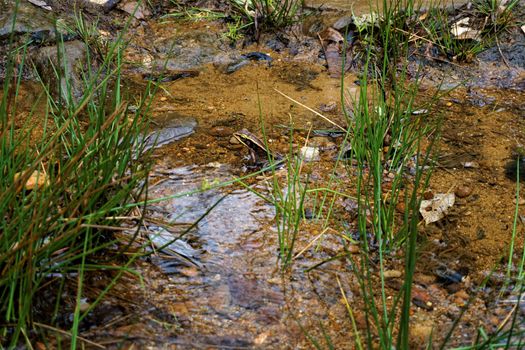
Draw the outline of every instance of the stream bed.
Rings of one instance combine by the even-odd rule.
[[[333,220],[325,221],[317,212],[322,197],[314,192],[308,197],[298,231],[292,263],[286,271],[281,270],[276,210],[269,199],[275,198],[276,182],[285,183],[290,175],[286,167],[256,175],[249,150],[233,136],[243,129],[264,138],[270,151],[294,158],[302,147],[313,147],[319,154],[303,164],[301,181],[311,188],[329,187],[344,192],[356,184],[351,171],[335,160],[344,142],[338,133],[313,134],[312,130],[333,130],[347,122],[343,111],[352,107],[359,90],[359,73],[354,65],[343,78],[332,77],[318,36],[311,34],[311,28],[345,17],[349,10],[365,8],[363,4],[340,1],[306,1],[309,7],[327,6],[327,15],[305,21],[305,27],[290,36],[264,35],[259,42],[233,45],[224,38],[225,24],[207,21],[182,21],[165,17],[134,21],[128,35],[131,43],[125,53],[123,88],[129,97],[139,93],[154,79],[160,85],[151,105],[152,131],[146,148],[154,148],[144,223],[138,233],[151,254],[134,262],[133,268],[142,276],[125,275],[81,325],[81,335],[109,349],[312,349],[315,342],[322,348],[353,349],[356,338],[347,305],[351,305],[357,328],[363,329],[370,325],[362,311],[362,291],[353,272],[354,260],[340,257],[353,247],[357,262],[358,244],[347,245],[347,237],[355,236],[356,202],[343,196],[329,203]],[[525,144],[525,34],[520,33],[507,44],[487,50],[473,63],[464,66],[433,61],[419,70],[420,58],[415,55],[409,68],[423,76],[421,90],[424,95],[440,89],[448,92],[433,112],[443,118],[438,160],[428,188],[431,195],[456,192],[456,203],[444,219],[435,224],[419,224],[419,259],[414,278],[414,290],[419,299],[413,300],[411,346],[418,349],[432,336],[438,345],[459,315],[463,316],[451,339],[450,346],[471,343],[479,326],[493,332],[511,311],[513,293],[497,294],[504,283],[500,273],[489,275],[505,259],[511,234],[516,201],[516,183],[508,173],[515,149]],[[388,302],[392,302],[404,278],[404,258],[394,251],[386,261]],[[87,278],[87,303],[96,298],[106,281],[96,275]],[[369,277],[380,285],[379,269],[375,260]],[[23,85],[19,96],[36,96],[36,92]],[[453,271],[455,277],[444,281],[442,271]],[[524,321],[525,307],[520,305],[520,322]],[[523,251],[523,236],[515,249]],[[506,56],[508,65],[501,62],[500,52]],[[523,233],[523,221],[517,232]]]

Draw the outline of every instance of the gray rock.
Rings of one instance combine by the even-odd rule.
[[[230,57],[231,52],[225,56],[225,51],[231,51],[231,49],[227,50],[225,44],[219,34],[210,31],[196,30],[194,31],[182,33],[174,37],[164,38],[154,43],[156,51],[160,53],[160,57],[153,62],[153,66],[165,66],[168,71],[196,69],[206,64],[215,63],[223,64],[227,61],[231,62]]]
[[[103,7],[104,10],[110,10],[116,6],[120,1],[121,0],[85,0],[86,2]]]
[[[17,35],[29,35],[30,39],[39,42],[47,42],[55,40],[55,36],[54,21],[50,12],[25,1],[20,1],[16,15],[16,22],[13,26],[13,21],[15,17],[15,12],[16,8],[14,0],[0,1],[0,41],[9,38],[11,34]]]
[[[300,149],[300,155],[303,160],[307,162],[318,161],[319,161],[320,157],[319,152],[319,148],[315,147],[305,146]]]
[[[40,48],[32,55],[32,59],[36,66],[42,81],[50,86],[52,91],[58,94],[59,87],[64,101],[69,101],[69,92],[74,100],[80,99],[83,94],[83,84],[81,75],[86,63],[86,48],[85,44],[79,41],[72,41],[63,44],[63,51],[60,47],[60,62],[58,58],[59,47],[55,46],[49,46]],[[56,76],[55,69],[60,72],[60,77]]]
[[[155,147],[156,148],[170,143],[190,135],[193,133],[198,124],[195,118],[182,116],[176,114],[167,118],[165,124],[160,128],[149,133],[145,139],[145,150]]]
[[[353,22],[353,20],[352,16],[345,16],[340,18],[331,26],[335,29],[339,31],[343,30],[344,29]]]

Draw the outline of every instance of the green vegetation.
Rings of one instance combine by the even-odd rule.
[[[256,39],[258,38],[261,32],[265,31],[282,29],[292,24],[297,21],[299,17],[299,13],[303,6],[303,0],[229,0],[232,5],[243,18],[246,24],[243,26],[248,26],[253,27]]]
[[[427,37],[447,58],[456,61],[471,61],[479,53],[498,42],[498,37],[505,31],[517,22],[513,15],[513,10],[519,1],[513,0],[500,7],[500,2],[493,0],[479,0],[474,2],[473,6],[473,10],[462,13],[460,17],[451,14],[449,10],[443,7],[434,7],[429,10],[426,16],[419,19],[417,24],[422,27],[424,33],[423,37]]]
[[[15,47],[11,53],[0,101],[0,211],[2,216],[0,224],[0,343],[12,348],[23,339],[30,348],[30,331],[36,324],[34,304],[50,305],[50,310],[38,310],[47,314],[46,322],[53,325],[60,313],[69,312],[73,313],[70,335],[71,348],[78,347],[78,328],[81,321],[97,302],[92,303],[88,310],[81,309],[84,277],[92,270],[107,270],[128,271],[126,265],[117,268],[110,262],[122,253],[122,243],[114,236],[113,231],[130,211],[125,205],[139,196],[146,187],[148,164],[137,159],[143,154],[140,135],[147,129],[146,112],[150,95],[147,90],[132,113],[121,89],[121,75],[123,42],[120,38],[109,46],[96,70],[90,64],[81,72],[83,96],[78,100],[74,97],[70,79],[62,79],[67,73],[67,59],[62,41],[57,44],[60,61],[54,65],[56,86],[47,84],[30,114],[24,116],[25,123],[21,126],[16,102],[20,100],[21,68],[27,59],[27,46]],[[74,283],[76,291],[73,304],[63,303],[61,294],[66,283]],[[87,53],[92,47],[88,27],[78,26],[84,37]],[[23,57],[19,67],[15,65],[14,57]],[[113,281],[100,298],[112,287]]]

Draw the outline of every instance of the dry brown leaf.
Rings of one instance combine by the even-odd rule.
[[[455,193],[442,193],[434,195],[434,198],[427,200],[422,200],[419,210],[425,221],[427,225],[431,223],[436,222],[442,219],[447,213],[448,209],[454,205],[455,201]]]

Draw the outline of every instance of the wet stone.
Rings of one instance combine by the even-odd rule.
[[[55,40],[55,34],[54,23],[49,12],[31,4],[21,0],[16,15],[16,23],[13,28],[13,18],[15,14],[15,1],[13,0],[0,2],[0,40],[8,38],[12,32],[18,35],[29,34],[32,39],[38,42],[49,42]]]
[[[151,13],[147,7],[143,2],[133,1],[129,1],[123,0],[125,1],[120,1],[117,8],[129,14],[134,16],[136,19],[143,20],[147,17],[151,16]]]
[[[331,26],[335,29],[340,31],[344,29],[349,25],[353,23],[353,19],[352,16],[345,16],[340,18]]]
[[[81,77],[83,71],[86,64],[86,47],[83,42],[77,40],[63,43],[63,49],[58,50],[56,46],[49,46],[40,48],[32,57],[43,80],[48,84],[58,93],[58,83],[60,85],[63,96],[60,96],[67,102],[69,98],[69,92],[71,92],[73,98],[78,100],[82,97],[84,84]],[[61,78],[59,82],[56,81],[55,67],[61,67]],[[59,64],[58,51],[60,51],[60,58],[61,62],[65,62],[65,64]]]
[[[385,270],[383,273],[384,278],[398,278],[402,276],[402,272],[398,270]]]
[[[209,130],[209,134],[212,136],[219,137],[226,137],[230,136],[234,133],[233,129],[230,128],[225,126],[218,126],[214,127]]]
[[[110,10],[116,6],[120,1],[121,0],[84,0],[92,4],[98,5],[102,7],[105,11]]]
[[[461,198],[465,198],[469,196],[472,192],[472,188],[468,186],[464,185],[460,185],[455,189],[455,193],[457,197]]]
[[[196,30],[188,31],[170,37],[158,39],[154,44],[155,48],[159,53],[162,56],[151,64],[155,67],[164,67],[170,71],[176,71],[189,70],[199,68],[208,63],[212,63],[226,66],[235,61],[235,56],[239,59],[239,55],[226,49],[226,45],[220,35],[209,30],[197,29]]]
[[[152,147],[159,147],[188,136],[192,134],[197,126],[197,122],[195,118],[182,116],[173,113],[165,122],[160,129],[150,132],[146,138],[146,149],[150,149]]]
[[[300,155],[303,160],[307,162],[311,162],[320,160],[319,152],[319,148],[315,147],[314,147],[305,146],[300,149]]]

